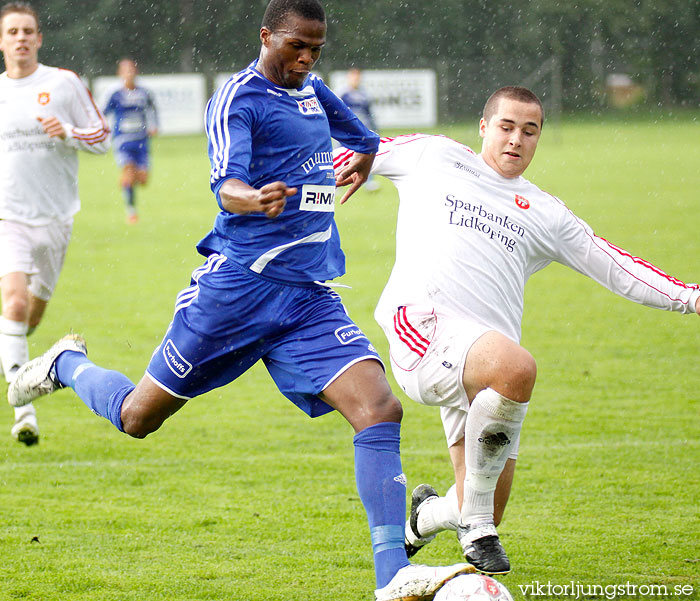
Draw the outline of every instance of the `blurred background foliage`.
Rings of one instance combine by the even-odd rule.
[[[329,25],[327,46],[316,70],[322,74],[354,65],[364,68],[432,68],[438,72],[441,117],[450,121],[478,111],[488,91],[505,84],[541,82],[538,91],[546,102],[552,93],[561,93],[560,103],[565,111],[600,110],[610,104],[610,76],[625,73],[634,84],[630,101],[642,106],[699,107],[700,99],[700,0],[505,0],[497,2],[490,0],[324,0]],[[200,72],[210,75],[240,70],[258,55],[258,30],[267,0],[34,0],[33,5],[41,12],[45,37],[41,61],[69,68],[88,78],[113,73],[117,59],[127,54],[139,60],[143,73]],[[548,78],[557,78],[560,85],[547,85]]]

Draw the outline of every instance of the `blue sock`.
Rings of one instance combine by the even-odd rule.
[[[55,376],[61,384],[72,388],[88,407],[96,414],[109,420],[119,430],[123,432],[121,417],[121,408],[126,396],[136,387],[130,380],[119,372],[104,369],[96,365],[87,358],[85,354],[74,351],[65,351],[58,356],[54,364]]]
[[[134,196],[134,190],[133,186],[125,186],[122,188],[124,197],[125,203],[128,209],[134,209],[135,205]]]
[[[355,452],[355,468],[357,487],[368,517],[373,548],[377,588],[382,588],[391,580],[397,571],[409,564],[404,547],[404,528],[406,516],[406,480],[402,470],[400,456],[400,423],[386,422],[373,425],[356,434],[354,438]]]

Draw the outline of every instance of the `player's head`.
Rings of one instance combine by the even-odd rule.
[[[326,31],[325,11],[318,0],[271,0],[264,15],[260,32],[262,46],[258,68],[268,79],[281,86],[288,88],[296,88],[301,86],[318,59],[325,41]]]
[[[38,51],[42,43],[42,37],[38,14],[31,5],[25,2],[10,2],[0,7],[0,49],[3,53],[8,71],[34,69],[38,61]]]
[[[359,88],[361,82],[361,78],[362,74],[360,69],[356,67],[353,67],[348,70],[347,75],[347,83],[350,88],[354,90]]]
[[[480,135],[483,139],[482,156],[488,165],[505,178],[514,178],[520,176],[528,167],[534,155],[540,136],[544,119],[544,109],[538,97],[527,88],[516,86],[508,86],[499,89],[490,96],[485,105],[479,128]]]
[[[119,60],[117,68],[117,74],[124,83],[127,88],[133,89],[135,85],[135,79],[138,73],[138,67],[136,62],[130,58],[123,58]]]

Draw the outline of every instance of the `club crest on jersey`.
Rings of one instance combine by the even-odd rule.
[[[37,100],[40,105],[47,105],[50,101],[50,96],[49,92],[42,92],[38,94],[38,98]]]
[[[162,353],[168,367],[178,378],[185,378],[192,369],[192,364],[185,359],[178,350],[172,340],[169,338],[163,346]]]
[[[298,107],[301,114],[304,115],[323,114],[323,112],[318,101],[317,97],[311,97],[301,100],[297,100]]]
[[[303,211],[326,212],[334,212],[334,202],[336,189],[334,185],[317,185],[307,184],[302,186],[302,191],[299,210]]]
[[[348,325],[340,328],[336,329],[335,334],[340,343],[344,345],[361,338],[366,338],[363,332],[355,325]]]
[[[530,203],[527,199],[517,194],[515,196],[515,204],[520,208],[524,210],[529,208],[530,207]]]

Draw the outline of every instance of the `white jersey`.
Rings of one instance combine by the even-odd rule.
[[[99,154],[108,150],[108,128],[89,91],[74,72],[40,64],[35,72],[25,78],[11,79],[4,73],[0,74],[0,218],[32,225],[41,225],[70,219],[80,208],[77,179],[78,171],[77,148]],[[56,137],[50,138],[44,131],[37,117],[57,117],[68,134],[65,140]]]
[[[687,285],[594,234],[591,228],[560,201],[522,177],[504,178],[485,163],[481,156],[468,147],[446,137],[415,134],[382,139],[372,170],[372,174],[385,175],[397,187],[400,200],[396,240],[396,262],[375,312],[375,319],[385,328],[393,328],[393,316],[398,306],[414,304],[437,307],[456,316],[467,316],[520,342],[524,287],[529,277],[555,260],[589,277],[621,296],[646,306],[692,314],[700,292],[697,285]],[[350,158],[350,150],[336,149],[336,168]]]

